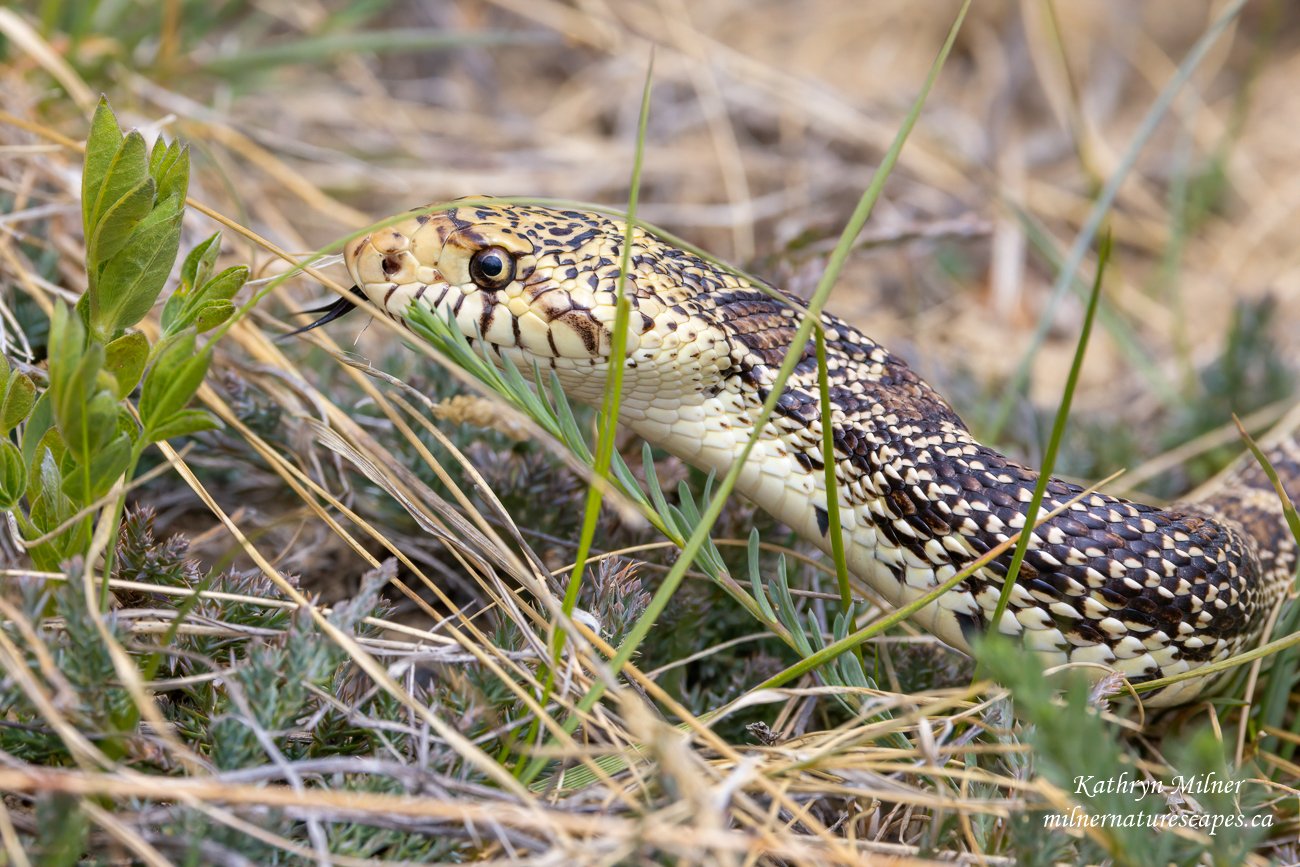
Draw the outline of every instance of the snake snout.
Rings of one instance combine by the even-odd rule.
[[[399,320],[403,319],[412,301],[421,299],[425,294],[444,295],[449,282],[436,265],[437,256],[431,256],[417,234],[424,223],[416,218],[392,226],[379,229],[348,244],[344,252],[345,264],[356,285],[375,304]]]
[[[410,237],[399,226],[375,232],[360,238],[347,246],[344,257],[347,268],[358,285],[364,288],[386,284],[431,283],[440,281],[441,277],[436,268],[422,262],[416,251],[412,246]]]

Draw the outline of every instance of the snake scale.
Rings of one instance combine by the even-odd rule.
[[[1199,501],[1160,508],[1097,493],[1085,496],[1036,528],[999,628],[1049,663],[1088,662],[1113,667],[1135,682],[1172,675],[1224,659],[1256,642],[1273,606],[1288,587],[1298,554],[1276,493],[1259,465],[1246,459]],[[835,470],[849,571],[896,607],[925,594],[1024,526],[1037,472],[976,441],[951,407],[897,356],[833,315],[821,315],[827,350]],[[624,223],[600,214],[478,201],[449,210],[417,213],[353,241],[345,248],[345,263],[358,288],[377,306],[403,325],[413,302],[423,304],[523,368],[554,369],[570,398],[598,404],[606,387]],[[725,473],[748,438],[799,323],[802,308],[718,265],[636,228],[625,287],[632,309],[619,420],[642,437],[696,467]],[[817,360],[809,343],[738,479],[739,491],[808,540],[829,551]],[[915,614],[913,619],[952,647],[968,651],[972,636],[989,628],[1011,555],[1004,553]],[[1275,444],[1269,456],[1293,499],[1300,496],[1300,441]],[[1145,697],[1153,706],[1186,702],[1201,692],[1207,679],[1192,677]],[[1082,492],[1075,484],[1052,478],[1041,509],[1052,511]],[[343,314],[354,306],[343,298],[314,326]]]

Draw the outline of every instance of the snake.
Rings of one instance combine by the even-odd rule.
[[[1028,518],[1039,472],[978,441],[952,407],[902,359],[845,321],[822,312],[829,418],[822,413],[817,352],[808,340],[736,478],[736,490],[821,550],[832,553],[825,461],[832,461],[847,571],[891,606],[904,606],[935,590],[1023,530],[1029,542],[996,629],[1051,665],[1086,662],[1085,669],[1118,672],[1134,684],[1191,672],[1253,647],[1293,579],[1298,547],[1286,524],[1282,499],[1260,463],[1247,454],[1196,500],[1159,507],[1091,491],[1058,477],[1047,479],[1037,516]],[[416,209],[346,244],[343,258],[358,293],[406,329],[413,305],[421,305],[452,324],[495,362],[555,372],[568,398],[599,406],[613,365],[614,329],[625,243],[630,243],[622,292],[630,304],[618,422],[649,443],[704,471],[725,473],[740,459],[806,310],[796,298],[643,227],[598,212],[515,204],[480,198],[444,210]],[[963,653],[991,628],[1012,558],[1005,550],[915,612],[911,620]],[[1293,499],[1300,495],[1300,440],[1283,437],[1265,455]],[[1146,693],[1143,703],[1158,707],[1190,702],[1205,690],[1212,677],[1187,677]],[[333,320],[357,306],[342,296],[319,319],[299,332]],[[833,455],[823,453],[824,425],[830,426]]]

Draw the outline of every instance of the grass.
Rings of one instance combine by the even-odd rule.
[[[895,348],[913,343],[927,378],[971,387],[946,389],[969,416],[1012,397],[1003,444],[1034,459],[1042,442],[1064,470],[1100,477],[1127,463],[1175,496],[1224,465],[1230,412],[1252,413],[1256,432],[1294,401],[1294,262],[1281,221],[1291,167],[1277,157],[1297,34],[1273,15],[1218,8],[1189,32],[1155,10],[1135,28],[1073,5],[970,10],[918,23],[901,8],[828,8],[800,23],[760,9],[712,20],[659,3],[573,10],[555,3],[454,8],[445,21],[392,4],[345,3],[288,21],[182,0],[164,5],[35,3],[0,16],[5,66],[0,121],[0,306],[8,365],[0,382],[0,496],[15,515],[0,596],[0,845],[9,863],[508,863],[579,856],[593,863],[857,863],[887,855],[1006,863],[1294,861],[1294,614],[1280,616],[1269,643],[1231,663],[1272,662],[1227,695],[1150,721],[1131,704],[995,647],[980,656],[986,681],[848,578],[842,552],[823,558],[729,493],[735,475],[706,479],[618,434],[610,414],[575,406],[535,371],[498,371],[432,316],[408,349],[385,320],[351,319],[301,341],[277,342],[287,316],[340,272],[308,249],[424,200],[508,189],[627,204],[627,226],[663,223],[709,250],[759,249],[763,275],[810,296],[796,349],[821,343],[815,316],[826,302]],[[91,159],[128,147],[115,208],[79,208],[80,142],[101,89],[124,121],[190,144],[184,217],[175,221],[176,276],[157,263],[144,283],[103,275],[143,224],[171,232],[180,151],[114,138],[102,118],[90,135]],[[1184,803],[1076,790],[1075,775],[1128,773],[1151,781],[1202,773],[1249,780],[1238,799],[1207,794]],[[1044,829],[1044,816],[1077,809],[1096,816],[1270,816],[1269,830]],[[1063,287],[1088,297],[1080,272],[1103,219],[1115,235],[1097,334],[1088,342]],[[992,318],[982,292],[989,233],[1028,249],[1013,307]],[[1044,103],[1021,99],[987,64],[1023,26]],[[866,32],[892,36],[868,53],[834,47]],[[1247,297],[1233,318],[1233,297],[1276,285],[1274,306]],[[1023,130],[1000,127],[998,105],[1014,107]],[[653,93],[644,66],[652,45],[657,59]]]
[[[1053,294],[1027,351],[1022,358],[1010,383],[1007,394],[999,404],[987,434],[996,439],[1006,421],[1018,391],[1023,388],[1036,355],[1034,350],[1044,337],[1054,310],[1069,288],[1107,214],[1111,209],[1119,190],[1138,155],[1168,111],[1174,99],[1220,36],[1235,21],[1245,4],[1245,0],[1236,0],[1228,4],[1191,48],[1175,74],[1153,102],[1128,147],[1117,170],[1109,175],[1058,272],[1059,276],[1053,287]]]
[[[1027,512],[1031,516],[1037,516],[1040,512],[1049,482],[1055,469],[1057,453],[1069,418],[1070,410],[1102,293],[1102,283],[1106,264],[1110,257],[1111,241],[1109,236],[1104,236],[1098,252],[1097,270],[1074,356],[1031,498]],[[999,635],[1003,616],[1006,611],[1032,535],[1022,531],[1018,537],[991,620],[995,635]]]

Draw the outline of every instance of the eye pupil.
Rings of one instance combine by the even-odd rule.
[[[474,282],[484,288],[497,289],[507,285],[514,277],[514,262],[509,253],[499,247],[489,247],[474,254],[470,264],[470,275]]]

